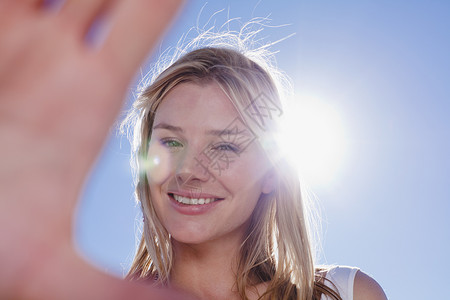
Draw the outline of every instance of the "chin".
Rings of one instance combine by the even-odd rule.
[[[171,235],[172,240],[183,244],[189,244],[196,245],[204,243],[212,239],[206,235],[203,229],[201,232],[197,232],[199,231],[194,229],[190,230],[189,229],[189,228],[185,226],[182,230],[168,230]]]
[[[176,243],[190,245],[199,245],[204,243],[208,241],[209,240],[204,238],[198,237],[196,237],[192,235],[188,235],[188,236],[182,234],[180,235],[172,235],[172,240],[176,242]]]

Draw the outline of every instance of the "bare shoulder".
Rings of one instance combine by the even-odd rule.
[[[365,273],[359,270],[356,274],[354,282],[354,295],[353,300],[388,300],[381,286],[371,277]]]

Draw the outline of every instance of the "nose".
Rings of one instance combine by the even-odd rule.
[[[208,165],[207,161],[201,154],[201,150],[190,149],[186,149],[183,154],[179,158],[177,163],[176,174],[176,179],[179,186],[180,187],[188,188],[197,187],[202,183],[207,181],[213,179],[213,175]]]

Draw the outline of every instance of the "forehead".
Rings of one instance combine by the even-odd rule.
[[[192,126],[219,129],[224,129],[239,116],[238,112],[228,97],[217,83],[212,82],[201,84],[190,82],[179,84],[168,93],[159,106],[156,113],[154,124],[162,122],[168,123],[175,126],[188,127]]]

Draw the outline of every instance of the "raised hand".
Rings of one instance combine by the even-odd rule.
[[[72,217],[81,186],[107,135],[109,128],[121,106],[127,87],[137,68],[169,23],[181,1],[169,0],[67,0],[58,9],[44,5],[42,0],[0,0],[0,264],[0,298],[59,299],[119,298],[125,295],[131,300],[143,291],[120,281],[110,278],[93,269],[77,257],[72,245]],[[103,33],[96,36],[86,34],[100,15],[105,24]]]

